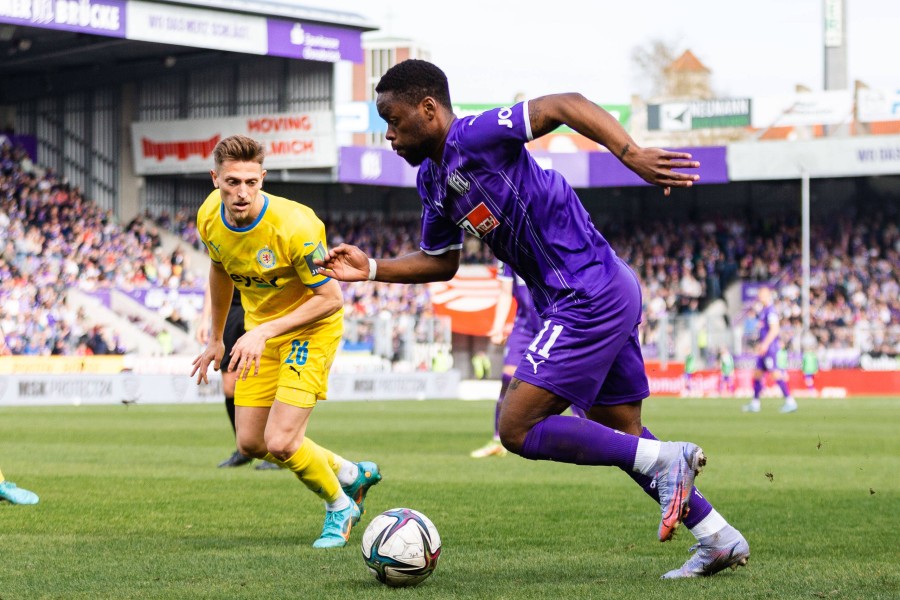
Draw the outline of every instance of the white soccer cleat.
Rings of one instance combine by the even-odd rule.
[[[695,553],[678,569],[671,570],[663,575],[661,579],[672,579],[711,576],[729,567],[733,569],[747,564],[750,556],[749,544],[739,531],[729,525],[718,532],[702,539],[689,550]]]
[[[654,468],[654,478],[658,492],[662,516],[658,533],[661,543],[670,540],[681,522],[688,514],[688,503],[695,478],[700,472],[707,460],[701,448],[689,442],[665,442],[661,444],[659,457]]]

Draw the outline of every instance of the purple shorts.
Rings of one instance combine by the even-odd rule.
[[[504,360],[504,367],[509,366],[517,366],[522,360],[527,348],[534,339],[538,331],[528,326],[526,319],[516,319],[514,322],[512,330],[506,341]]]
[[[649,387],[638,337],[638,326],[641,316],[641,292],[636,276],[624,262],[620,261],[620,268],[600,294],[588,302],[571,306],[545,319],[544,326],[526,348],[515,374],[516,378],[551,392],[587,411],[594,405],[615,405],[641,400],[649,396]]]
[[[777,350],[774,352],[770,352],[763,356],[758,356],[756,360],[756,368],[761,371],[768,372],[776,371],[776,356]]]

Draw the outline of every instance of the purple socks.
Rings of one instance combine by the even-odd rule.
[[[631,471],[635,460],[638,438],[612,429],[590,420],[573,417],[553,415],[536,424],[528,433],[521,454],[525,458],[533,460],[546,460],[583,465],[594,465],[617,466],[627,471]]]
[[[788,384],[786,380],[778,380],[777,383],[785,398],[790,397],[790,392]]]
[[[759,399],[762,389],[762,379],[753,379],[753,395],[754,399]]]

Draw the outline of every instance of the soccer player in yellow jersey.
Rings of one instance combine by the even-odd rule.
[[[326,397],[328,373],[342,335],[343,296],[338,283],[323,274],[312,259],[325,257],[325,226],[307,206],[262,192],[264,147],[246,136],[234,136],[221,140],[214,149],[215,168],[210,172],[215,189],[199,209],[196,226],[211,258],[209,281],[212,326],[206,349],[193,361],[192,377],[196,374],[198,383],[207,382],[207,367],[236,369],[235,410],[237,447],[242,454],[270,461],[294,472],[301,482],[326,502],[326,515],[323,531],[312,547],[325,548],[346,546],[352,526],[360,519],[367,490],[382,478],[377,465],[368,461],[353,463],[314,443],[305,434],[314,406]],[[245,333],[233,345],[230,365],[220,365],[224,353],[223,332],[235,285],[239,287],[245,312]]]

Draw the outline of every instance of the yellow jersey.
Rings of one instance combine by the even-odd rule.
[[[197,229],[213,261],[222,265],[240,292],[245,314],[245,329],[249,330],[260,324],[287,315],[313,296],[311,289],[330,281],[313,262],[313,258],[323,258],[326,252],[325,226],[309,207],[287,199],[260,192],[264,200],[263,208],[254,222],[245,227],[233,227],[226,220],[219,190],[214,190],[206,199],[198,211]],[[341,330],[343,309],[336,313],[308,326],[322,333],[330,329],[324,325],[333,324],[336,332]]]

